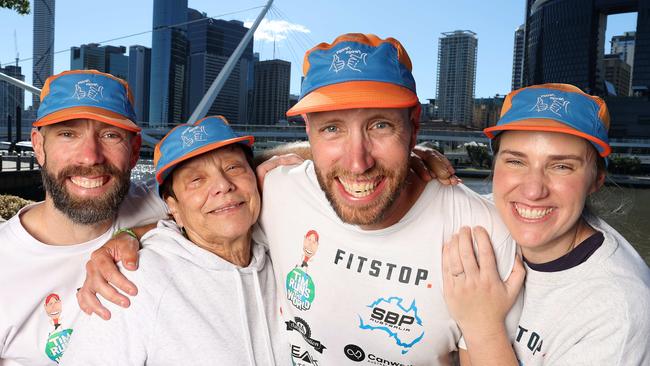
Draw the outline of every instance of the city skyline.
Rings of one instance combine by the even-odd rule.
[[[365,9],[366,15],[359,18],[361,5],[334,1],[323,4],[312,4],[308,7],[295,1],[278,0],[257,34],[253,50],[260,53],[262,61],[277,58],[291,62],[291,93],[298,95],[303,53],[320,41],[331,42],[336,35],[350,31],[373,32],[383,37],[393,36],[403,42],[412,59],[420,100],[435,98],[437,46],[440,33],[460,29],[468,29],[476,32],[480,43],[477,62],[476,97],[487,97],[506,93],[510,90],[512,74],[513,35],[515,30],[524,20],[525,1],[512,2],[507,6],[498,4],[494,6],[461,1],[455,4],[430,4],[426,2],[414,2],[410,8],[396,7],[387,1],[381,1],[371,9]],[[121,0],[116,0],[114,6],[102,13],[101,17],[81,16],[92,13],[91,4],[74,4],[74,10],[69,2],[58,1],[56,14],[55,51],[65,51],[55,55],[54,73],[69,69],[69,48],[137,33],[146,32],[140,35],[105,43],[101,45],[122,46],[140,45],[151,47],[151,30],[153,6],[151,2],[127,3]],[[214,4],[190,0],[187,5],[211,16],[227,20],[234,19],[249,23],[259,12],[262,2],[244,1],[233,4]],[[17,29],[18,48],[23,60],[30,58],[32,15],[22,16],[11,10],[0,8],[0,31],[10,35]],[[608,17],[606,52],[611,36],[634,30],[636,26],[636,14],[626,14]],[[4,65],[12,63],[15,56],[13,42],[6,42],[0,48],[0,62]],[[31,61],[23,61],[19,63],[28,82],[31,82]],[[483,16],[489,11],[502,13],[498,20]],[[219,17],[219,15],[254,7],[250,11]],[[120,27],[108,26],[117,21]],[[332,20],[324,21],[331,14]],[[344,5],[348,11],[342,11]],[[273,46],[273,34],[276,41]],[[30,105],[28,96],[26,105]]]

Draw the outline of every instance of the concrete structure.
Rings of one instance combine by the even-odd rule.
[[[281,120],[287,120],[286,113],[289,107],[289,97],[291,66],[290,62],[278,59],[255,62],[254,75],[253,117],[250,122],[257,125],[271,125],[276,124]]]
[[[476,72],[476,64],[478,40],[474,32],[467,30],[459,30],[452,32],[445,32],[439,40],[438,56],[437,91],[436,89],[439,118],[455,124],[470,125],[472,121],[474,95]]]
[[[54,35],[55,21],[55,0],[35,0],[32,2],[34,15],[33,22],[33,36],[32,85],[40,89],[43,86],[46,79],[53,74]],[[38,95],[32,95],[32,104],[36,110],[40,104],[40,99]]]
[[[11,116],[12,123],[10,128],[13,130],[12,140],[15,140],[16,136],[15,122],[16,120],[16,108],[20,108],[21,118],[24,110],[24,90],[16,86],[5,81],[0,81],[0,129],[7,131],[8,121],[8,117]],[[25,81],[25,76],[22,74],[21,67],[17,66],[7,66],[4,68],[0,67],[0,72],[19,80]]]
[[[91,44],[83,45],[79,47],[71,47],[70,58],[70,70],[92,69],[111,74],[124,80],[128,80],[128,56],[125,55],[126,51],[126,47],[122,46],[101,46],[92,42]]]
[[[525,29],[524,25],[520,25],[515,31],[513,53],[512,79],[511,84],[511,90],[515,90],[522,87],[523,67],[524,50],[525,36]]]
[[[149,125],[157,127],[164,126],[171,126],[182,123],[187,115],[185,104],[187,81],[187,56],[188,50],[187,33],[187,0],[154,0],[153,8],[151,69]]]
[[[150,81],[151,79],[151,49],[147,47],[138,45],[129,46],[129,55],[128,82],[134,97],[134,108],[138,121],[149,121],[149,116]]]
[[[650,0],[526,0],[526,39],[524,63],[524,85],[530,85],[551,82],[561,82],[574,84],[590,94],[605,95],[605,90],[603,61],[604,57],[605,31],[607,15],[631,12],[638,12],[637,27],[635,34],[634,58],[632,74],[632,88],[639,94],[647,94],[650,88]]]
[[[189,70],[188,115],[195,109],[248,30],[242,22],[234,20],[230,21],[210,18],[196,10],[189,8],[187,31],[189,43]],[[253,69],[253,42],[250,42],[239,61],[232,72],[209,110],[208,114],[216,114],[223,115],[231,124],[248,123],[252,103],[253,81],[252,77]]]
[[[615,90],[616,96],[630,96],[631,66],[621,59],[618,54],[605,55],[603,64],[605,73],[605,81],[611,84]],[[612,94],[610,91],[606,94]]]

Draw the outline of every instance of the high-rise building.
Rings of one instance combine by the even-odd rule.
[[[443,37],[439,38],[438,57],[437,90],[438,116],[445,121],[463,125],[471,125],[472,121],[475,84],[478,39],[473,31],[466,30],[458,30],[456,31],[442,33]]]
[[[629,12],[638,12],[635,36],[632,88],[646,94],[650,86],[650,1],[640,0],[527,0],[526,15],[526,47],[524,59],[524,85],[530,85],[551,82],[560,82],[574,84],[590,94],[605,95],[604,67],[605,29],[608,15]]]
[[[614,90],[616,96],[629,96],[630,92],[631,66],[624,61],[620,59],[619,54],[612,54],[608,55],[605,55],[604,62],[605,80]],[[608,91],[609,96],[613,94],[611,91]]]
[[[12,121],[16,121],[16,109],[17,107],[21,109],[21,116],[24,109],[24,90],[14,85],[4,81],[0,81],[0,126],[4,129],[6,128],[8,120],[8,116],[11,116]],[[7,66],[4,68],[0,67],[0,72],[19,80],[24,81],[26,76],[22,75],[21,67],[17,66]],[[16,125],[12,122],[12,128]]]
[[[134,96],[134,110],[138,121],[149,121],[149,110],[151,63],[151,49],[147,47],[138,45],[129,46],[129,52],[128,83]]]
[[[251,124],[262,125],[272,125],[276,124],[281,120],[286,120],[286,112],[289,106],[289,93],[290,85],[291,63],[283,60],[274,60],[260,61],[255,63],[254,73],[255,79],[253,110],[253,117],[250,122]]]
[[[472,127],[479,129],[483,129],[496,124],[500,116],[500,113],[505,97],[497,95],[492,98],[476,98],[474,104],[473,120]]]
[[[71,47],[70,60],[70,70],[77,70],[83,69],[88,70],[96,70],[107,73],[120,78],[126,81],[128,78],[128,56],[125,55],[126,47],[122,46],[99,46],[99,44],[91,43],[92,44],[83,45],[79,47]]]
[[[622,35],[613,36],[611,40],[611,54],[618,54],[621,59],[629,65],[633,67],[634,61],[634,54],[635,36],[636,32],[626,32]]]
[[[160,126],[172,126],[183,122],[186,117],[185,102],[188,45],[187,40],[187,0],[154,0],[153,10],[150,94],[149,106],[149,125],[153,127]]]
[[[189,73],[188,114],[192,113],[216,78],[248,30],[241,21],[234,20],[228,21],[218,19],[208,18],[203,14],[193,9],[189,9],[187,31],[189,43]],[[251,41],[247,46],[214,102],[207,113],[223,115],[231,124],[243,124],[249,122],[249,104],[251,104],[253,63],[253,42]]]
[[[34,15],[33,26],[33,34],[32,85],[38,88],[42,88],[46,79],[53,74],[54,35],[55,17],[55,0],[35,0],[32,2]],[[40,97],[37,95],[32,95],[32,104],[35,110],[40,104]]]
[[[522,86],[523,59],[524,55],[525,28],[523,24],[516,29],[514,38],[513,57],[512,76],[511,89],[514,90],[521,88]]]

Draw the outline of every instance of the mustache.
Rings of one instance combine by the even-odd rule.
[[[102,164],[90,166],[68,166],[62,169],[57,175],[57,180],[62,180],[70,176],[94,176],[105,175],[118,176],[122,174],[123,172],[115,166],[109,163]]]
[[[362,174],[357,174],[345,169],[335,168],[326,174],[326,178],[329,180],[333,180],[338,177],[353,177],[357,179],[364,180],[371,180],[376,178],[380,176],[387,178],[393,178],[396,174],[394,171],[387,169],[380,165],[374,165],[371,169],[367,171]]]

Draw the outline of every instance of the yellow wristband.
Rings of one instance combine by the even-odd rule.
[[[119,234],[124,233],[125,233],[132,237],[138,241],[139,241],[139,238],[138,237],[132,229],[128,228],[121,228],[114,232],[114,233],[112,236],[112,238],[114,238],[118,236]]]

